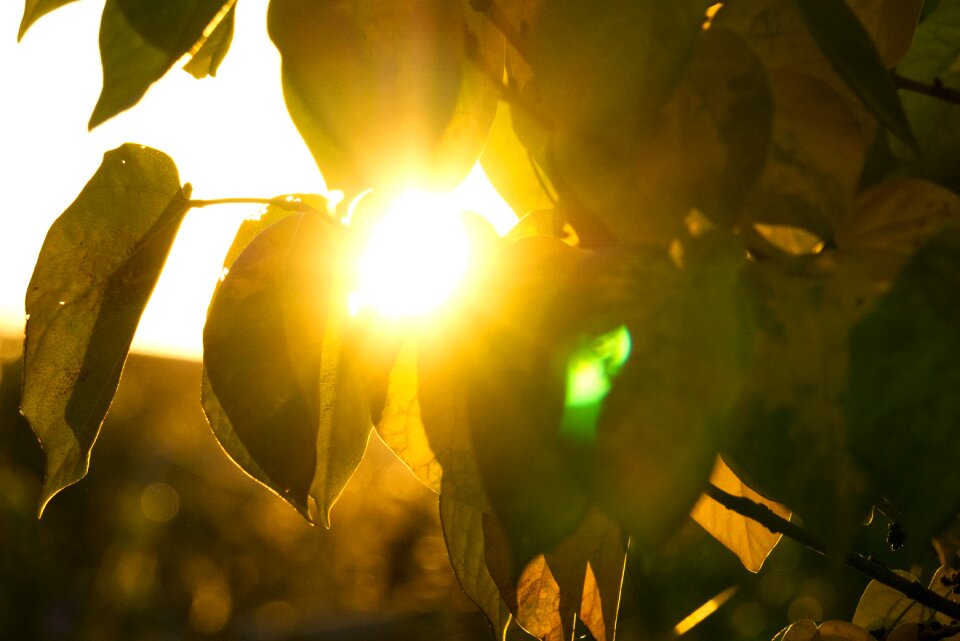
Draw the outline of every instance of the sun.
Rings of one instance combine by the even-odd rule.
[[[455,190],[446,194],[438,194],[412,189],[401,194],[390,206],[371,232],[358,262],[358,287],[350,294],[349,307],[353,314],[367,307],[389,318],[418,317],[437,308],[455,292],[473,259],[472,241],[460,215],[464,211],[472,211],[487,219],[498,233],[503,234],[517,221],[516,216],[499,197],[477,163],[473,170]]]

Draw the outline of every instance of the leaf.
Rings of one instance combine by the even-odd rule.
[[[541,168],[536,166],[532,155],[518,139],[513,127],[510,106],[502,100],[498,106],[480,161],[484,171],[498,192],[519,217],[533,211],[552,209],[555,197]]]
[[[889,631],[901,623],[924,621],[924,607],[902,593],[872,579],[864,591],[859,601],[852,619],[852,623],[868,631],[883,630]],[[914,582],[919,583],[913,575],[904,571],[894,571],[900,576]]]
[[[466,408],[473,451],[485,495],[507,534],[517,571],[537,554],[553,546],[573,530],[586,509],[588,498],[568,463],[558,435],[563,408],[564,374],[553,365],[551,351],[564,328],[550,312],[551,297],[557,295],[564,276],[577,268],[577,251],[553,238],[528,238],[508,246],[496,257],[498,261],[479,291],[489,292],[483,304],[469,313],[470,323],[461,327],[469,341],[467,355],[460,365],[465,370]]]
[[[360,348],[349,328],[342,260],[346,231],[314,214],[302,213],[285,217],[263,230],[240,254],[217,289],[209,309],[204,334],[204,361],[210,389],[229,424],[219,423],[214,432],[228,434],[239,441],[258,468],[245,470],[307,516],[307,495],[314,497],[324,523],[329,526],[329,512],[363,455],[371,427],[368,398],[364,394],[361,363],[354,357]],[[220,417],[216,411],[207,414],[212,423]]]
[[[38,19],[51,12],[76,0],[25,0],[25,7],[18,34],[18,42],[21,40],[27,31]]]
[[[766,71],[757,57],[738,34],[724,28],[711,28],[700,38],[699,45],[678,88],[675,100],[680,126],[679,146],[682,157],[682,170],[693,196],[693,205],[713,219],[730,224],[738,219],[747,193],[762,171],[771,141],[773,121],[773,101]]]
[[[825,273],[788,275],[771,263],[751,263],[745,280],[754,309],[757,328],[753,357],[722,455],[726,463],[750,487],[773,500],[789,506],[819,538],[836,546],[835,553],[845,552],[853,533],[869,510],[865,481],[847,446],[847,426],[843,403],[846,396],[849,361],[848,337],[852,327],[877,298],[876,284],[867,265],[826,255],[817,259],[832,267]]]
[[[920,18],[921,10],[928,3],[921,0],[848,0],[848,3],[875,44],[885,69],[894,69],[909,49]]]
[[[577,319],[570,334],[593,336],[622,325],[629,338],[629,355],[602,402],[597,415],[594,440],[583,431],[569,440],[571,465],[584,477],[604,509],[617,519],[640,548],[656,549],[682,525],[708,477],[723,436],[723,428],[743,382],[751,331],[739,299],[738,273],[743,256],[738,242],[718,233],[700,240],[685,239],[683,269],[675,267],[665,251],[658,248],[598,254],[577,268],[575,284],[564,290],[562,305],[550,317]],[[577,312],[583,305],[593,313]]]
[[[930,590],[947,599],[955,603],[960,603],[960,594],[955,590],[958,583],[958,570],[945,566],[941,566],[934,574],[928,586]],[[925,608],[923,619],[925,621],[933,620],[945,625],[956,625],[955,619],[942,613]]]
[[[762,525],[727,509],[708,496],[702,495],[691,512],[691,517],[728,549],[738,556],[746,569],[755,573],[759,572],[768,555],[782,538],[781,534],[772,532]],[[710,483],[735,496],[745,497],[770,509],[774,514],[789,520],[791,513],[786,507],[766,499],[745,485],[726,465],[719,456],[710,478]]]
[[[512,110],[513,125],[521,142],[545,171],[570,210],[570,220],[586,247],[602,244],[610,234],[628,243],[669,239],[690,206],[685,202],[676,203],[679,177],[675,122],[666,122],[661,112],[675,90],[701,36],[704,4],[693,0],[641,2],[620,0],[592,3],[564,0],[544,4],[529,25],[526,51],[534,75],[522,91],[522,109]],[[592,233],[590,227],[606,228],[608,233]]]
[[[955,437],[955,417],[960,415],[960,397],[954,392],[960,384],[960,367],[955,356],[960,348],[960,227],[952,225],[930,239],[906,264],[887,293],[853,329],[850,339],[849,391],[844,398],[849,427],[849,448],[876,488],[893,503],[903,516],[902,526],[909,537],[926,544],[960,509],[960,480],[956,475],[943,473],[960,457],[960,444]]]
[[[233,38],[235,19],[235,3],[228,3],[229,8],[220,21],[216,23],[214,28],[202,42],[199,48],[191,54],[191,58],[184,66],[184,70],[198,79],[202,79],[208,75],[212,77],[216,76],[217,70],[228,52]],[[210,28],[209,24],[205,32]]]
[[[760,224],[787,226],[803,229],[824,240],[831,239],[836,226],[852,202],[859,179],[865,154],[866,143],[857,120],[844,101],[828,84],[802,74],[778,70],[770,73],[769,80],[773,95],[774,109],[773,134],[770,153],[760,178],[747,198],[740,224]]]
[[[923,176],[957,190],[960,185],[960,109],[954,104],[912,92],[902,91],[901,97],[919,147],[919,155],[903,145],[894,144],[893,149],[898,157]],[[960,3],[953,0],[938,3],[933,11],[916,30],[910,49],[898,66],[897,72],[905,77],[926,83],[942,82],[947,87],[960,88],[960,73],[957,69],[957,62],[960,57]]]
[[[231,0],[168,0],[159,4],[151,0],[108,0],[101,20],[99,41],[103,71],[103,88],[88,125],[91,129],[136,104],[154,82],[158,80],[182,57],[203,41],[205,29],[233,6]]]
[[[443,491],[440,495],[440,513],[444,536],[451,563],[460,585],[469,598],[482,610],[493,627],[499,641],[503,640],[512,617],[510,611],[502,600],[497,586],[486,567],[483,536],[482,511],[450,497],[450,493]]]
[[[389,374],[385,403],[380,417],[376,424],[376,429],[382,440],[407,466],[422,483],[436,493],[441,493],[442,466],[431,449],[422,421],[418,390],[417,361],[416,343],[409,339],[401,348],[395,364]]]
[[[927,181],[914,178],[904,178],[879,184],[857,195],[853,208],[842,221],[837,231],[835,242],[841,250],[851,252],[878,252],[900,254],[905,260],[924,244],[937,232],[949,223],[960,219],[960,195]]]
[[[794,0],[793,4],[801,15],[813,38],[837,71],[864,103],[878,118],[891,133],[910,146],[916,145],[905,113],[892,79],[873,41],[850,6],[843,0],[821,0],[815,3],[804,0]]]
[[[464,178],[479,156],[496,109],[498,94],[489,76],[499,77],[503,63],[503,38],[464,0],[409,0],[387,3],[371,0],[350,4],[313,2],[306,0],[272,0],[268,13],[268,31],[281,54],[284,97],[293,120],[330,186],[353,196],[373,186],[381,189],[418,187],[431,190],[449,190]]]
[[[52,224],[43,245],[26,295],[27,321],[21,410],[42,444],[46,459],[46,473],[40,501],[40,513],[57,492],[82,478],[88,470],[90,452],[117,387],[129,347],[144,308],[158,278],[181,221],[189,207],[189,186],[182,189],[174,162],[163,153],[140,145],[126,144],[105,154],[100,167],[68,209]]]
[[[588,513],[574,533],[545,556],[560,592],[560,606],[561,620],[572,626],[574,616],[586,626],[597,641],[614,640],[626,559],[625,539],[619,526],[595,506]],[[564,637],[570,638],[572,627]]]
[[[236,464],[254,479],[259,481],[281,497],[283,490],[280,484],[272,481],[260,466],[236,432],[211,385],[205,363],[202,374],[201,395],[201,405],[214,434],[223,449]],[[230,269],[243,252],[260,233],[275,223],[285,218],[299,213],[297,208],[270,205],[253,217],[247,219],[240,226],[223,262],[224,267],[221,273],[221,283],[229,274]],[[301,196],[295,201],[319,202],[323,198],[316,196]]]

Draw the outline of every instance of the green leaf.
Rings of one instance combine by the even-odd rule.
[[[170,0],[160,3],[149,0],[108,0],[101,20],[99,41],[103,71],[103,87],[89,123],[91,129],[136,104],[154,82],[158,80],[183,56],[202,43],[205,29],[233,6],[232,0]]]
[[[911,166],[917,173],[954,189],[960,188],[960,109],[957,105],[913,92],[901,91],[901,97],[919,146],[919,158],[911,149],[895,145],[894,150],[899,158]],[[902,76],[926,83],[942,82],[947,87],[960,88],[960,73],[957,69],[957,63],[960,58],[960,1],[946,0],[939,3],[936,8],[917,29],[910,49],[899,65],[897,71]]]
[[[479,156],[496,109],[498,94],[490,76],[499,78],[503,68],[503,39],[466,0],[406,0],[388,3],[370,0],[347,4],[301,0],[271,0],[267,28],[282,57],[282,83],[288,110],[330,187],[343,190],[351,197],[370,187],[383,189],[414,186],[435,190],[450,189],[464,178]]]
[[[26,296],[27,321],[21,410],[42,444],[46,459],[46,474],[40,501],[40,512],[57,492],[82,478],[88,470],[90,452],[117,387],[129,347],[144,308],[158,278],[181,221],[189,207],[189,187],[182,188],[173,160],[160,152],[140,145],[126,144],[105,154],[102,164],[74,202],[52,225],[43,244]]]
[[[876,45],[854,12],[844,0],[794,0],[793,4],[797,8],[812,36],[836,70],[865,104],[877,117],[891,133],[910,146],[916,146],[910,126],[889,72],[880,56]]]
[[[510,612],[500,596],[498,588],[486,566],[483,533],[483,513],[479,510],[450,497],[450,493],[443,491],[440,496],[440,515],[443,532],[452,567],[460,585],[469,598],[482,610],[493,627],[498,639],[503,640],[512,617]]]
[[[885,69],[892,69],[899,63],[910,47],[913,36],[920,19],[921,11],[931,1],[915,0],[847,0],[850,6],[876,46]]]
[[[364,389],[357,337],[349,327],[343,261],[346,231],[316,214],[302,213],[284,217],[262,231],[239,255],[219,285],[211,303],[204,332],[204,363],[214,404],[208,415],[216,432],[237,439],[255,465],[245,470],[307,516],[307,496],[314,497],[323,522],[329,526],[329,511],[361,459],[371,428],[369,402]]]
[[[960,347],[960,229],[955,224],[935,236],[908,261],[888,292],[851,332],[849,390],[844,400],[849,422],[849,444],[852,452],[873,483],[903,515],[902,525],[909,538],[926,543],[960,511],[960,478],[947,472],[960,456],[960,444],[956,438],[956,417],[960,415],[960,397],[955,393],[960,383],[960,368],[956,356]]]
[[[229,9],[222,19],[218,22],[209,36],[204,39],[199,49],[191,55],[190,59],[184,66],[184,70],[199,80],[207,76],[215,77],[219,67],[229,50],[234,32],[236,3],[229,5]]]
[[[24,11],[18,34],[18,41],[22,40],[23,37],[29,28],[41,17],[76,0],[26,0]]]

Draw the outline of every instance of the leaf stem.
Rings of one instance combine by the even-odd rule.
[[[506,40],[524,61],[529,65],[529,60],[525,44],[522,35],[512,23],[495,0],[470,0],[471,7],[476,11],[481,13],[499,30]]]
[[[849,553],[843,560],[845,564],[878,582],[898,591],[918,603],[956,619],[960,620],[960,603],[953,602],[925,587],[917,581],[908,579],[897,574],[873,558],[868,558],[856,553]],[[830,557],[825,546],[803,528],[773,513],[770,509],[747,498],[732,495],[709,483],[704,493],[728,509],[757,522],[773,532],[782,534],[800,543],[823,556]]]
[[[286,197],[273,198],[241,197],[236,198],[225,198],[205,200],[190,200],[188,205],[192,208],[200,208],[213,205],[246,204],[258,204],[276,206],[299,211],[304,211],[315,212],[319,210],[305,202],[298,200],[291,200]]]
[[[940,78],[935,78],[932,84],[929,84],[899,75],[900,74],[894,73],[893,78],[895,84],[898,88],[935,98],[939,100],[953,104],[960,105],[960,90],[955,89],[945,86]]]

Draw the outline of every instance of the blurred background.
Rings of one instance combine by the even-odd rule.
[[[17,410],[20,383],[19,338],[7,337],[0,342],[0,640],[169,641],[184,639],[294,640],[493,640],[484,618],[458,587],[444,548],[435,497],[373,435],[365,459],[333,511],[331,530],[308,525],[293,509],[243,474],[222,453],[204,419],[199,404],[200,363],[134,354],[128,361],[118,393],[93,452],[90,475],[54,498],[39,522],[35,515],[42,476],[41,448]],[[769,639],[788,621],[803,618],[849,620],[866,580],[788,541],[781,542],[759,575],[748,575],[736,558],[691,521],[656,559],[637,552],[628,562],[619,626],[619,639],[665,638],[684,616],[734,584],[740,587],[716,613],[686,634],[684,639]],[[883,529],[877,524],[865,530],[882,555]]]

